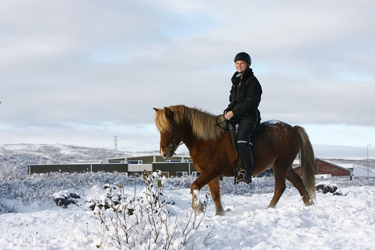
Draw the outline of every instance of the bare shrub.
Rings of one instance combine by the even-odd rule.
[[[99,201],[94,201],[96,205],[95,212],[96,218],[100,221],[102,228],[102,232],[100,232],[101,242],[98,248],[107,248],[114,247],[124,249],[180,249],[190,244],[194,245],[196,233],[204,218],[204,214],[197,216],[191,209],[185,222],[181,222],[177,216],[171,215],[168,211],[168,206],[173,204],[173,201],[165,201],[163,198],[163,184],[161,172],[155,172],[151,174],[145,171],[143,175],[143,180],[146,187],[140,195],[129,198],[125,197],[122,190],[119,202],[115,202],[110,194],[106,199]],[[209,240],[212,235],[212,231],[209,231],[203,240],[202,244],[207,245]],[[208,199],[208,194],[205,198]]]

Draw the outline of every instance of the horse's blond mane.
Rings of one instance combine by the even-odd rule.
[[[192,108],[182,105],[177,105],[168,107],[173,113],[174,121],[175,125],[180,125],[185,122],[188,122],[192,128],[193,133],[197,139],[204,140],[216,140],[222,136],[223,129],[217,126],[217,117],[205,111],[199,110],[201,109]],[[160,132],[172,132],[174,126],[166,117],[165,113],[165,109],[161,109],[156,111],[155,121],[157,128]],[[224,118],[220,118],[220,122],[222,122]]]

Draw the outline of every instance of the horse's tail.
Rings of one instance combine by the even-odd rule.
[[[301,166],[302,180],[307,191],[309,195],[312,200],[315,200],[316,196],[315,187],[315,159],[314,152],[312,146],[312,145],[307,134],[303,128],[299,126],[294,126],[295,130],[296,129],[300,136],[301,140],[301,149],[300,156]]]

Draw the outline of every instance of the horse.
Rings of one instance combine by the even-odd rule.
[[[223,116],[217,116],[197,108],[191,108],[184,105],[174,105],[161,109],[153,108],[156,112],[155,123],[160,135],[160,154],[166,159],[172,157],[180,144],[184,143],[188,149],[195,168],[201,173],[191,185],[192,207],[196,214],[204,211],[205,206],[199,199],[199,192],[201,188],[208,184],[212,199],[215,205],[216,215],[224,215],[225,213],[221,202],[220,187],[219,179],[223,176],[233,176],[233,169],[240,164],[237,151],[233,146],[227,126],[223,126],[227,122]],[[290,181],[298,191],[302,198],[303,203],[307,206],[314,204],[315,196],[315,159],[313,149],[305,129],[299,126],[293,126],[281,121],[267,121],[262,123],[254,134],[256,146],[253,152],[254,166],[254,176],[259,174],[273,166],[275,184],[273,197],[267,208],[274,208],[278,202],[286,187],[286,180]],[[292,165],[298,153],[300,157],[302,178],[293,170]]]

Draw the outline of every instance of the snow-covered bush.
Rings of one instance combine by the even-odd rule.
[[[61,206],[65,208],[70,204],[77,204],[77,200],[81,198],[80,196],[74,193],[69,192],[65,191],[60,191],[62,192],[54,193],[52,196],[52,197],[55,202],[57,206]]]
[[[26,205],[36,202],[40,204],[52,204],[51,196],[63,190],[68,190],[71,192],[79,192],[79,195],[84,196],[86,191],[95,185],[102,186],[107,183],[120,183],[123,185],[131,186],[135,182],[141,184],[143,180],[133,179],[131,178],[119,173],[94,173],[88,172],[86,173],[55,173],[41,174],[25,175],[15,174],[0,178],[0,213],[17,212],[19,204]],[[9,200],[10,202],[5,202]]]
[[[20,204],[27,205],[32,203],[45,204],[52,204],[51,195],[62,190],[68,190],[72,192],[77,192],[81,197],[85,196],[85,191],[95,186],[102,186],[109,183],[132,187],[135,183],[138,185],[143,185],[142,178],[132,178],[120,173],[105,173],[107,172],[93,173],[89,172],[85,173],[58,173],[38,174],[28,175],[26,169],[26,165],[20,165],[20,160],[13,160],[18,163],[12,163],[13,155],[6,156],[7,162],[0,162],[0,213],[17,212]],[[272,177],[254,178],[253,183],[248,185],[242,183],[235,185],[232,177],[223,177],[220,182],[222,194],[233,194],[249,196],[255,193],[272,193],[274,189],[274,180]],[[184,188],[189,188],[196,178],[189,176],[178,178],[170,178],[163,180],[164,189],[173,190]],[[341,188],[355,186],[375,186],[375,179],[356,179],[352,181],[336,180],[330,180]],[[287,191],[293,192],[297,192],[287,180]],[[201,191],[208,192],[208,187],[206,185]]]
[[[188,222],[184,224],[175,216],[169,213],[168,206],[173,204],[173,201],[166,201],[163,196],[163,179],[160,172],[155,172],[151,174],[145,171],[143,177],[144,184],[146,186],[139,196],[129,197],[125,197],[124,192],[121,191],[120,200],[112,199],[114,196],[110,195],[100,201],[96,201],[95,213],[102,226],[101,242],[97,244],[97,248],[109,248],[114,247],[124,249],[179,249],[190,244],[194,243],[195,234],[204,217],[204,214],[197,217],[191,210]],[[202,243],[205,244],[212,233],[210,230]]]
[[[343,195],[341,191],[337,185],[332,183],[321,182],[321,183],[316,184],[316,186],[315,187],[317,192],[320,192],[324,194],[328,193],[332,193],[334,195]]]

